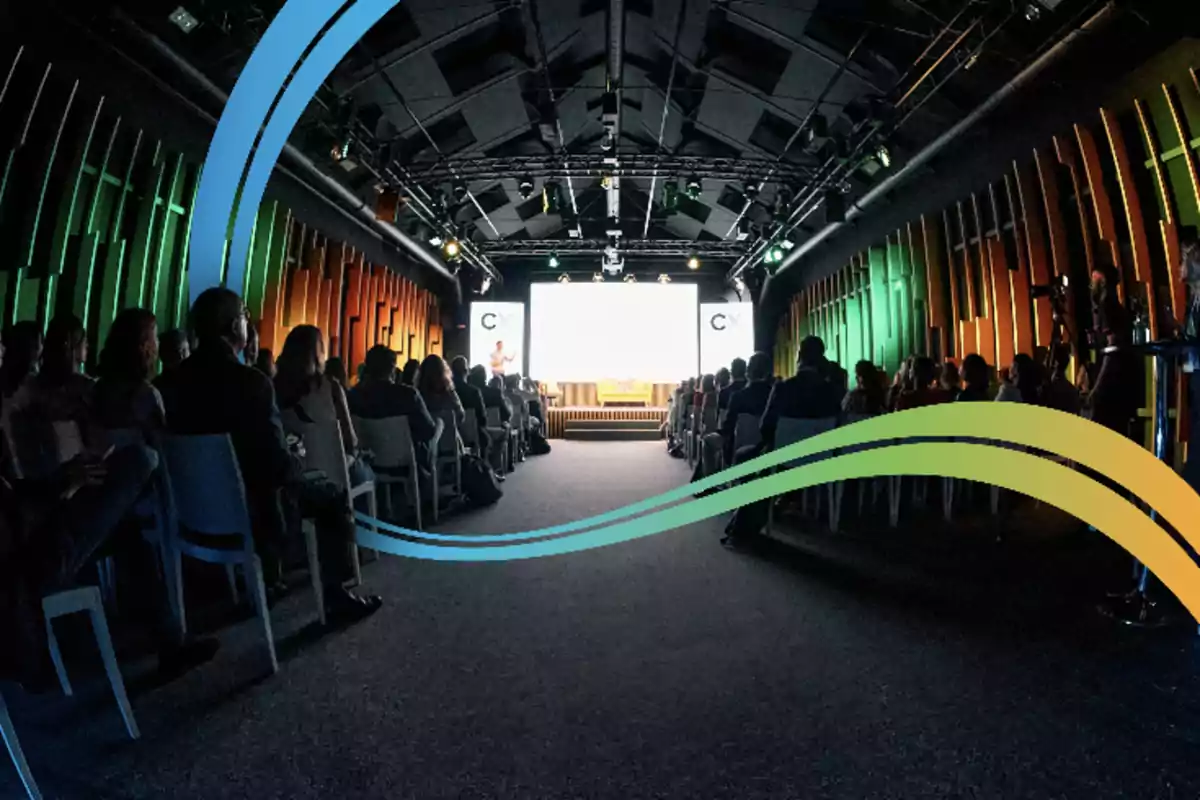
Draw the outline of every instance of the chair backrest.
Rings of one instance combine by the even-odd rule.
[[[489,428],[497,428],[502,426],[499,408],[492,407],[486,409],[486,420]]]
[[[285,431],[299,436],[303,442],[305,453],[305,469],[323,472],[329,481],[341,490],[348,489],[350,484],[346,454],[340,428],[336,421],[328,422],[303,422],[294,409],[281,411],[281,421]]]
[[[701,429],[702,433],[708,433],[716,430],[718,423],[718,414],[714,405],[710,403],[706,409],[702,412]]]
[[[187,531],[214,536],[235,536],[244,538],[243,547],[253,550],[252,533],[243,479],[229,434],[208,435],[166,435],[163,439],[163,452],[174,502],[174,508],[178,524]]]
[[[438,443],[438,455],[455,455],[458,451],[459,434],[454,411],[448,409],[440,412],[439,416],[444,424],[443,431]]]
[[[751,414],[740,414],[735,424],[734,447],[735,451],[740,448],[758,444],[761,440],[761,434],[760,430],[761,420],[759,416]]]
[[[110,446],[116,449],[132,446],[146,444],[146,436],[142,429],[136,428],[113,428],[111,429],[95,429],[95,436],[98,442],[102,442],[106,447]]]
[[[787,446],[821,434],[836,428],[838,421],[837,417],[817,418],[797,418],[781,417],[778,421],[775,434],[775,449],[779,450]],[[783,466],[795,466],[803,460],[797,460]]]
[[[460,436],[465,446],[473,447],[477,447],[479,443],[478,422],[475,414],[472,412],[466,414],[462,427],[459,430]]]
[[[396,416],[380,419],[354,418],[354,426],[363,447],[374,454],[373,466],[389,469],[400,467],[410,467],[416,465],[415,450],[408,418],[404,416]]]
[[[718,429],[723,428],[728,415],[728,409],[719,409],[717,416],[717,425]]]

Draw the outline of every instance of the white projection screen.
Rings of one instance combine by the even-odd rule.
[[[733,359],[742,358],[748,361],[754,350],[754,320],[752,303],[706,303],[700,305],[700,373],[715,373],[722,367],[728,368]]]
[[[489,370],[489,374],[524,374],[525,328],[525,306],[521,303],[487,302],[472,302],[470,313],[470,365],[482,365]]]
[[[694,284],[624,283],[536,283],[531,286],[531,376],[540,381],[585,383],[612,380],[632,380],[660,383],[675,383],[695,372],[698,364],[697,315],[698,287]]]

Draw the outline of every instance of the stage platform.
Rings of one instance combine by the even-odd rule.
[[[612,407],[566,406],[546,409],[548,438],[557,439],[618,440],[647,440],[661,438],[660,430],[669,410],[665,407]]]

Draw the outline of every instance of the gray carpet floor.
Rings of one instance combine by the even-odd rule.
[[[127,741],[112,699],[101,680],[82,681],[75,698],[28,698],[4,686],[31,762],[48,797],[83,798],[796,798],[1194,798],[1200,795],[1200,697],[1193,678],[1197,652],[1193,637],[1174,631],[1146,634],[1114,629],[1084,614],[1049,629],[1007,619],[985,623],[962,611],[953,587],[917,603],[906,584],[884,584],[869,563],[829,556],[729,552],[717,545],[724,520],[714,520],[626,544],[567,556],[499,564],[446,564],[385,557],[365,569],[365,582],[387,602],[378,615],[350,629],[324,634],[314,630],[311,596],[297,591],[274,610],[282,670],[264,679],[265,654],[250,620],[221,631],[223,648],[215,661],[165,688],[139,690],[147,663],[126,666],[143,739]],[[554,452],[519,465],[499,506],[446,519],[442,531],[492,533],[532,529],[594,515],[685,483],[688,470],[655,443],[554,442]],[[19,796],[11,766],[0,762],[0,797]]]

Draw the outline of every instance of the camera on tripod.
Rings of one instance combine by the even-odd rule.
[[[1068,302],[1069,278],[1066,274],[1056,276],[1050,283],[1031,286],[1031,299],[1048,298],[1051,303],[1053,319],[1057,323],[1065,322],[1068,312]]]

